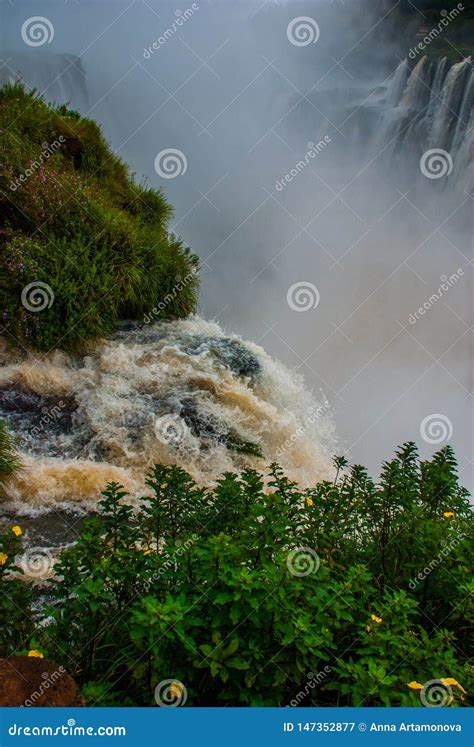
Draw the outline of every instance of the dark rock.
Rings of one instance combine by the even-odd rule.
[[[6,387],[0,390],[0,416],[7,415],[11,423],[18,427],[25,426],[28,430],[39,428],[43,433],[52,430],[65,433],[70,432],[72,425],[72,417],[77,408],[77,404],[74,397],[65,395],[44,397],[30,391],[26,391],[12,387]]]
[[[14,656],[0,659],[0,707],[38,706],[72,707],[85,705],[77,685],[71,676],[67,674],[64,668],[48,660],[36,657]]]
[[[218,359],[221,364],[229,368],[237,375],[251,377],[259,374],[261,370],[260,363],[254,354],[241,341],[231,338],[210,337],[206,338],[197,339],[194,344],[189,346],[188,353],[198,355],[208,350]]]

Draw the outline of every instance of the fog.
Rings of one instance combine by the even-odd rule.
[[[446,182],[423,177],[413,153],[394,151],[390,138],[384,137],[387,106],[382,92],[404,53],[401,32],[390,19],[394,3],[338,2],[218,2],[78,2],[4,4],[0,7],[3,79],[20,74],[48,98],[65,100],[100,122],[109,141],[140,179],[164,190],[175,211],[171,228],[202,258],[200,314],[262,345],[269,353],[301,372],[310,388],[323,391],[330,403],[340,442],[339,450],[376,473],[380,464],[402,441],[416,440],[424,457],[443,445],[434,432],[427,439],[421,423],[433,415],[451,430],[464,484],[471,485],[470,284],[470,199],[460,163],[455,163],[454,178]],[[34,47],[24,43],[20,30],[26,19],[41,14],[55,27],[52,42]],[[172,147],[185,155],[187,169],[175,178],[161,178],[154,167],[157,154]],[[289,38],[289,22],[302,15],[318,22],[315,43],[295,44]],[[455,282],[413,322],[410,317],[439,289],[441,278],[459,272]],[[305,283],[310,309],[291,289],[295,283]],[[183,21],[176,31],[162,37],[178,17]],[[320,145],[306,163],[311,144]]]

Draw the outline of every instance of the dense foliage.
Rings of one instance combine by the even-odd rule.
[[[84,340],[112,332],[117,320],[129,318],[140,319],[158,307],[157,317],[175,318],[188,315],[195,308],[197,283],[197,258],[167,231],[171,209],[161,192],[139,185],[129,176],[126,166],[108,147],[97,124],[64,107],[52,107],[33,92],[27,92],[20,83],[0,88],[0,127],[2,147],[0,170],[0,262],[3,270],[0,282],[0,315],[9,341],[42,349],[78,347]],[[33,283],[32,287],[22,300],[22,292]]]
[[[336,459],[337,479],[303,490],[286,478],[277,464],[272,466],[267,485],[254,469],[224,476],[214,489],[202,489],[181,468],[156,465],[148,479],[150,493],[138,511],[130,506],[122,487],[110,483],[104,492],[100,515],[89,519],[76,545],[62,552],[47,593],[53,604],[41,613],[48,618],[25,643],[64,665],[79,682],[89,705],[155,705],[154,689],[166,680],[172,681],[171,694],[191,705],[420,705],[420,687],[428,681],[446,679],[452,705],[466,704],[470,671],[467,661],[471,644],[468,633],[472,612],[469,552],[470,510],[466,491],[458,486],[455,458],[449,446],[427,461],[419,462],[415,445],[409,442],[385,465],[377,485],[360,465],[349,468],[343,458]],[[12,641],[7,637],[2,643],[8,652]]]
[[[426,45],[418,59],[425,54],[431,58],[447,57],[450,63],[457,63],[474,54],[474,3],[470,0],[459,1],[455,0],[416,0],[416,4],[410,0],[387,0],[382,3],[374,4],[374,15],[378,22],[374,26],[378,37],[381,33],[390,46],[396,45],[398,58],[406,57],[407,52],[434,29],[437,34],[430,37],[430,42]],[[449,21],[446,25],[440,24],[447,16]]]

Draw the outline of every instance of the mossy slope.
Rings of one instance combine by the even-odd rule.
[[[19,83],[0,88],[0,132],[2,147],[0,171],[0,259],[3,269],[0,280],[0,315],[8,342],[46,350],[57,347],[70,350],[91,338],[110,333],[119,319],[141,318],[157,306],[163,318],[183,318],[195,309],[197,290],[197,258],[168,230],[171,208],[161,192],[135,183],[126,166],[109,148],[97,124],[64,107],[53,107]],[[45,283],[51,288],[35,301],[45,309],[30,311],[21,292],[31,283]]]

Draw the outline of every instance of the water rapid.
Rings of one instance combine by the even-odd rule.
[[[252,466],[263,469],[273,461],[281,463],[291,477],[306,484],[331,476],[331,459],[336,445],[328,400],[322,391],[317,399],[305,387],[301,379],[265,353],[258,345],[225,334],[218,324],[193,317],[186,320],[142,325],[127,323],[111,338],[94,344],[83,357],[68,357],[59,351],[45,356],[12,356],[5,353],[0,375],[0,418],[8,421],[17,435],[24,467],[8,488],[9,500],[36,509],[67,502],[93,506],[108,480],[120,481],[134,497],[143,492],[145,473],[155,462],[184,466],[200,483],[211,483],[226,471]]]

